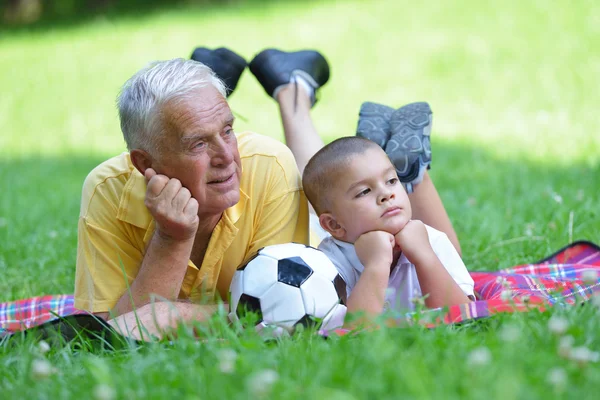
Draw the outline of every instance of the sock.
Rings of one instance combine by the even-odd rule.
[[[309,83],[309,82],[300,75],[294,75],[296,76],[292,76],[292,81],[295,80],[300,87],[304,88],[304,89],[307,93],[311,99],[313,99],[315,95],[315,89]]]
[[[315,94],[315,89],[305,78],[298,74],[293,74],[290,79],[290,82],[279,86],[273,91],[272,97],[276,99],[278,94],[281,89],[289,84],[293,84],[295,83],[304,90],[308,94],[312,104],[314,104]]]

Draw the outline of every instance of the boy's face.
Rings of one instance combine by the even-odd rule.
[[[412,211],[408,197],[398,178],[394,167],[382,149],[373,147],[366,150],[363,154],[355,155],[339,178],[335,187],[330,195],[331,212],[325,213],[320,216],[321,225],[336,238],[353,244],[362,234],[372,231],[385,231],[394,235],[400,231],[412,217]]]

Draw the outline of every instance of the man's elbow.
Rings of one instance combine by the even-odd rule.
[[[97,317],[106,321],[109,317],[109,313],[107,312],[97,312],[92,314]]]

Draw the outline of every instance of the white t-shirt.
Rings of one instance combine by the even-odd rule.
[[[402,254],[399,258],[389,277],[388,290],[386,290],[384,308],[386,310],[392,309],[400,311],[413,310],[415,305],[411,300],[416,297],[422,297],[422,292],[418,280],[415,266]],[[452,277],[467,296],[474,296],[474,282],[459,255],[446,234],[426,225],[431,246],[441,262]],[[341,241],[328,236],[321,243],[319,247],[331,260],[346,283],[348,297],[357,283],[360,276],[365,269],[357,255],[353,244]]]

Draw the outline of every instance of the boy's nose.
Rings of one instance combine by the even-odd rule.
[[[384,191],[379,197],[379,204],[382,204],[395,198],[395,196],[393,192],[391,191]]]

